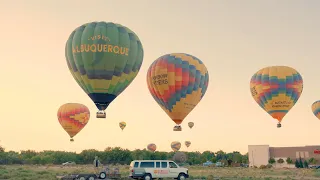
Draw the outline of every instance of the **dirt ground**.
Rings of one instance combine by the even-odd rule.
[[[189,168],[190,179],[228,179],[232,180],[261,179],[269,180],[278,179],[284,179],[291,180],[295,179],[304,180],[310,179],[311,180],[320,179],[320,170],[304,169],[264,169],[242,168],[227,167],[223,168],[204,167],[198,166],[191,166],[186,168]],[[92,165],[78,165],[66,167],[55,165],[44,166],[30,165],[10,165],[6,166],[0,166],[0,180],[8,179],[13,180],[39,180],[43,179],[48,180],[56,180],[58,175],[59,176],[70,174],[87,173],[91,173],[94,171]],[[109,166],[110,169],[119,168],[121,173],[122,179],[128,179],[129,170],[129,166]]]

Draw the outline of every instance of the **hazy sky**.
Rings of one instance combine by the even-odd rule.
[[[192,141],[189,151],[219,150],[247,152],[248,145],[267,144],[275,146],[319,145],[318,132],[320,128],[320,122],[311,112],[311,104],[320,98],[320,82],[318,82],[320,62],[320,1],[314,0],[240,0],[193,0],[153,0],[93,0],[89,1],[79,0],[0,0],[1,39],[0,50],[0,75],[1,80],[0,89],[1,110],[0,143],[10,150],[32,149],[39,150],[50,149],[57,150],[78,151],[91,148],[102,150],[109,146],[119,146],[130,149],[145,148],[151,142],[156,143],[159,151],[169,151],[171,141]],[[95,119],[96,108],[94,104],[78,85],[69,72],[65,58],[65,43],[70,34],[76,27],[91,21],[110,21],[127,26],[139,36],[144,48],[144,62],[138,75],[133,82],[107,109],[107,119]],[[182,132],[172,132],[174,123],[153,99],[148,90],[146,82],[146,73],[149,66],[154,60],[166,53],[182,52],[194,55],[204,62],[208,69],[210,77],[208,90],[201,102],[185,119]],[[249,83],[252,75],[261,68],[272,65],[286,65],[294,68],[301,73],[304,81],[304,90],[298,102],[284,118],[281,129],[276,128],[277,122],[257,105],[250,93]],[[75,142],[70,144],[68,135],[61,127],[57,119],[57,111],[60,105],[69,102],[83,103],[89,107],[92,115],[88,124],[75,138]],[[122,133],[118,125],[119,121],[127,121],[127,126]],[[187,126],[188,121],[195,121],[195,126],[191,131]],[[187,150],[184,145],[180,150]]]

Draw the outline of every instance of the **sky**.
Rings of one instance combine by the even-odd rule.
[[[319,145],[318,133],[320,122],[311,112],[311,104],[320,98],[320,86],[318,82],[320,62],[320,1],[314,0],[241,0],[164,0],[160,1],[140,0],[93,0],[89,1],[79,0],[14,0],[8,1],[0,0],[1,41],[0,46],[0,92],[1,107],[0,130],[0,144],[8,150],[60,150],[80,152],[85,149],[93,149],[102,150],[109,146],[113,147],[118,146],[132,150],[145,148],[149,143],[155,143],[160,151],[171,151],[170,144],[173,140],[183,142],[189,139],[192,143],[188,149],[182,145],[182,151],[239,151],[246,154],[249,145],[292,146]],[[139,73],[130,86],[107,108],[107,119],[96,119],[95,114],[97,110],[94,104],[75,81],[68,69],[65,57],[65,44],[71,32],[80,25],[94,21],[102,21],[118,23],[128,27],[138,35],[144,48],[144,60]],[[152,62],[162,55],[177,52],[192,54],[202,60],[208,69],[210,78],[208,90],[201,101],[182,123],[183,131],[179,132],[172,131],[174,123],[155,101],[150,94],[146,82],[146,72]],[[275,65],[286,65],[294,68],[303,76],[304,88],[301,96],[296,104],[284,118],[280,129],[276,128],[277,121],[260,108],[251,96],[249,84],[252,75],[261,68]],[[57,110],[63,104],[68,102],[83,103],[90,109],[92,116],[86,127],[74,137],[75,142],[70,143],[68,134],[63,130],[57,119]],[[118,125],[119,121],[127,121],[127,126],[122,133]],[[196,125],[190,130],[186,124],[192,120]]]

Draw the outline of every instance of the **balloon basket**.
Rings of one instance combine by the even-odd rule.
[[[72,138],[71,137],[70,142],[74,142],[74,139]]]
[[[96,115],[97,118],[106,118],[106,115],[105,111],[98,111]]]
[[[279,122],[277,125],[277,128],[281,128],[281,124]]]
[[[175,127],[174,125],[173,131],[182,131],[182,127],[180,125],[176,125]]]

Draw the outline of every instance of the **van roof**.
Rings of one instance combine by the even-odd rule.
[[[132,160],[135,162],[140,162],[151,161],[155,161],[168,162],[174,162],[171,160]]]

